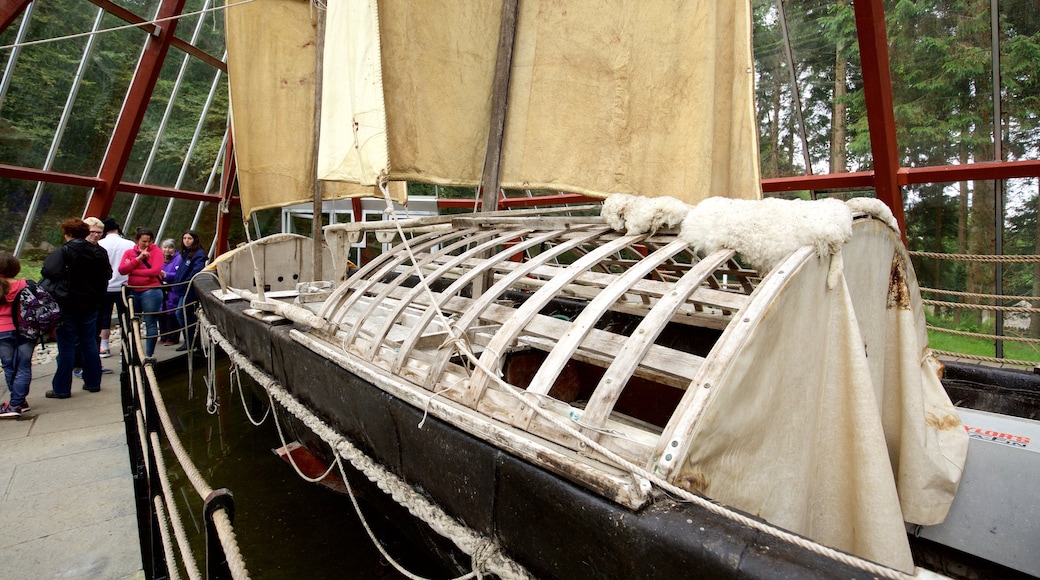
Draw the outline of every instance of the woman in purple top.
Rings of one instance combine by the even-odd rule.
[[[176,244],[173,239],[166,239],[160,245],[164,258],[161,276],[163,280],[164,298],[162,309],[162,313],[159,318],[160,338],[160,345],[173,345],[179,343],[181,326],[177,320],[176,311],[180,297],[183,292],[182,288],[171,285],[181,261],[181,256],[177,251]]]

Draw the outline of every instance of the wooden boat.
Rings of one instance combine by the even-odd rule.
[[[511,35],[509,8],[452,7],[445,22],[442,7],[348,2],[352,12],[329,12],[325,54],[339,58],[334,77],[359,80],[348,89],[325,87],[320,149],[294,165],[281,158],[306,147],[262,149],[263,134],[296,113],[296,131],[315,110],[292,108],[302,97],[283,71],[236,72],[234,32],[272,15],[281,25],[300,17],[292,2],[259,0],[240,24],[229,11],[229,61],[245,210],[298,201],[314,187],[294,187],[314,173],[384,193],[389,220],[326,226],[324,253],[310,260],[309,239],[286,234],[260,239],[221,257],[213,276],[196,279],[203,333],[252,372],[296,421],[298,438],[332,465],[350,462],[346,480],[372,483],[400,505],[386,514],[418,519],[451,540],[444,554],[464,567],[505,577],[687,577],[692,574],[763,577],[896,577],[950,572],[957,567],[1040,574],[1035,557],[1014,548],[1003,531],[990,542],[969,537],[966,557],[963,531],[943,526],[975,445],[1006,441],[1017,465],[1035,455],[1035,387],[1025,387],[1034,412],[1005,431],[964,423],[940,381],[942,366],[929,351],[917,282],[892,213],[877,200],[761,200],[753,152],[754,124],[750,102],[748,2],[724,8],[708,2],[610,7],[580,3],[565,11],[535,2],[520,7],[515,45],[521,61],[475,58]],[[677,149],[671,138],[626,131],[607,177],[587,169],[610,148],[599,142],[587,157],[561,148],[536,117],[573,118],[576,100],[547,104],[544,85],[578,58],[551,38],[594,39],[602,31],[568,15],[609,12],[639,32],[654,23],[733,25],[709,35],[726,47],[686,82],[701,83],[727,70],[732,121],[682,134],[678,161],[638,171],[625,160],[640,148]],[[407,219],[394,215],[389,183],[396,179],[447,184],[535,187],[602,195],[614,191],[682,193],[672,198],[610,194],[601,207],[561,207]],[[526,122],[504,116],[507,137],[487,149],[502,153],[490,182],[482,172],[484,149],[471,146],[475,127],[496,125],[496,102],[468,84],[472,70],[489,78],[477,84],[523,105]],[[415,85],[455,89],[421,74],[465,76],[436,120],[420,114]],[[654,100],[661,86],[639,93],[646,80],[612,71],[624,94]],[[640,63],[674,61],[638,50],[638,33],[619,42],[626,57]],[[285,60],[286,46],[249,46],[248,55],[269,64],[260,51]],[[247,190],[288,190],[285,201],[247,200]],[[428,38],[412,29],[431,18],[448,32]],[[694,120],[697,103],[671,103],[679,119]],[[993,392],[997,387],[962,381],[963,392]],[[1036,539],[1036,524],[1027,523],[1011,534]],[[989,508],[974,503],[967,516],[977,522]],[[319,196],[332,198],[352,193],[321,186]],[[529,82],[498,84],[507,70]],[[251,113],[248,100],[265,102],[264,113]],[[590,41],[587,50],[616,50]],[[273,159],[283,169],[272,182]]]

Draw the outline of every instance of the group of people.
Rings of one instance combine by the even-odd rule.
[[[180,344],[179,351],[195,348],[194,293],[188,282],[205,266],[207,256],[197,232],[189,229],[183,233],[179,252],[172,238],[156,246],[154,231],[145,227],[136,228],[132,241],[125,238],[114,218],[68,218],[60,226],[66,242],[46,257],[42,268],[40,286],[54,296],[61,310],[62,322],[55,332],[58,351],[57,366],[47,398],[64,399],[71,397],[73,377],[83,378],[83,391],[99,392],[104,369],[100,359],[110,357],[111,327],[113,308],[121,317],[125,311],[123,290],[136,311],[144,316],[144,363],[154,362],[155,348],[160,339],[164,345]],[[25,280],[16,278],[21,268],[18,257],[0,251],[0,357],[10,397],[0,408],[0,417],[17,417],[30,408],[26,400],[31,379],[31,361],[34,344],[20,335],[15,327],[12,313],[18,294],[27,284]]]

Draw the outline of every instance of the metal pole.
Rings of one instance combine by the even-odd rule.
[[[995,161],[1003,162],[1000,59],[1000,35],[998,0],[991,0],[991,49],[993,74],[992,76],[993,125]],[[1000,338],[1004,333],[1004,312],[998,308],[1004,305],[1000,297],[1003,293],[1003,263],[997,261],[995,275],[995,293],[998,297],[995,302],[998,307],[995,313],[996,334],[995,353],[996,358],[1003,358],[1004,344]],[[1003,256],[1004,192],[1004,182],[998,179],[994,183],[995,255]]]

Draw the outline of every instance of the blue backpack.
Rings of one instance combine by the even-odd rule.
[[[53,296],[34,282],[29,280],[26,287],[19,291],[11,309],[15,328],[22,337],[37,342],[45,342],[48,337],[61,323],[61,313],[59,305]]]

